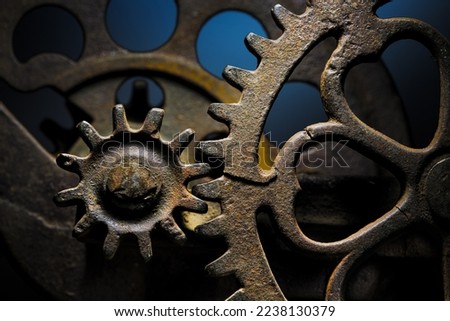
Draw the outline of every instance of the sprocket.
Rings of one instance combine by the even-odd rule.
[[[103,248],[106,258],[112,258],[118,248],[121,237],[128,234],[136,236],[141,254],[145,260],[149,260],[152,255],[150,232],[158,224],[178,242],[186,239],[184,232],[180,229],[172,216],[172,212],[177,208],[195,212],[205,213],[207,209],[206,203],[192,195],[187,189],[185,184],[190,180],[207,175],[209,171],[209,165],[201,163],[191,164],[182,163],[179,157],[192,140],[194,133],[190,128],[178,134],[169,142],[161,141],[159,133],[164,112],[162,109],[153,108],[148,114],[140,130],[133,130],[129,127],[123,106],[118,105],[113,108],[114,131],[111,137],[102,137],[88,122],[82,122],[78,126],[83,139],[92,151],[89,156],[83,158],[68,154],[60,154],[56,160],[59,166],[80,176],[81,180],[77,187],[58,192],[56,199],[58,203],[72,203],[76,201],[83,201],[86,211],[74,228],[74,236],[84,235],[95,224],[102,223],[106,225],[108,230]]]
[[[206,153],[215,157],[223,156],[225,161],[224,176],[212,182],[196,186],[193,192],[201,197],[222,201],[223,214],[197,230],[207,235],[225,237],[229,247],[225,254],[206,268],[215,275],[235,274],[243,287],[228,299],[248,299],[252,300],[285,299],[272,273],[259,239],[256,222],[256,214],[262,208],[269,209],[281,233],[301,251],[338,257],[341,261],[330,278],[326,295],[327,299],[344,299],[345,278],[354,264],[382,243],[418,224],[433,226],[444,241],[444,282],[446,297],[450,298],[448,264],[448,228],[440,224],[443,220],[448,224],[448,200],[442,201],[437,195],[448,195],[449,134],[450,70],[450,46],[446,39],[431,27],[417,20],[403,18],[379,19],[374,12],[384,1],[338,1],[317,0],[309,2],[305,13],[297,15],[278,5],[273,8],[274,17],[284,31],[280,39],[270,40],[251,33],[246,39],[250,48],[261,60],[254,72],[227,66],[224,73],[228,81],[243,92],[238,104],[213,104],[209,111],[212,117],[227,124],[231,130],[229,136],[222,140],[203,142],[201,146]],[[296,176],[295,169],[301,149],[308,142],[323,142],[330,131],[337,138],[347,139],[352,148],[390,169],[401,183],[402,196],[392,209],[373,222],[346,238],[335,242],[318,242],[307,237],[299,226],[295,216],[295,198],[300,188]],[[362,122],[349,107],[343,88],[345,77],[354,64],[377,56],[388,44],[402,38],[412,38],[425,45],[438,61],[441,71],[441,110],[438,130],[432,143],[424,149],[414,149],[403,145]],[[328,122],[311,126],[293,136],[282,148],[271,170],[262,170],[258,165],[257,152],[259,138],[269,111],[284,82],[311,49],[327,36],[336,36],[338,44],[328,61],[322,74],[320,87],[324,108],[330,118]]]

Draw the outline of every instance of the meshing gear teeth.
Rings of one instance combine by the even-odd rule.
[[[255,215],[258,210],[263,207],[270,207],[280,211],[277,215],[281,215],[285,212],[289,211],[300,188],[295,175],[295,150],[310,139],[304,132],[300,132],[285,143],[293,148],[286,148],[279,154],[270,173],[275,178],[266,184],[256,184],[241,181],[227,175],[208,183],[196,185],[193,190],[194,194],[206,199],[220,200],[222,204],[222,214],[211,221],[197,228],[197,232],[204,235],[213,236],[224,236],[229,246],[228,251],[221,257],[206,267],[209,273],[216,276],[222,276],[234,273],[244,287],[231,296],[229,300],[281,300],[285,299],[273,276],[266,259],[257,231]]]
[[[206,203],[191,194],[186,187],[187,181],[207,175],[210,167],[206,164],[185,164],[180,161],[180,156],[192,140],[194,132],[189,129],[177,134],[170,142],[165,142],[160,139],[159,131],[164,113],[163,110],[154,108],[148,114],[141,128],[137,131],[130,129],[123,106],[119,105],[113,109],[114,132],[110,137],[103,137],[87,122],[80,123],[78,128],[83,139],[92,151],[88,156],[83,158],[68,154],[60,154],[56,160],[59,166],[80,176],[80,183],[76,187],[59,192],[55,198],[58,203],[69,205],[79,200],[85,205],[86,212],[75,226],[73,232],[76,237],[82,236],[98,223],[106,225],[108,230],[103,247],[106,258],[113,258],[122,237],[130,234],[136,237],[143,258],[148,261],[152,256],[150,233],[157,224],[176,241],[183,242],[186,238],[184,232],[179,228],[172,215],[173,211],[178,208],[203,214],[207,209]]]
[[[235,0],[206,2],[199,0],[177,1],[178,11],[177,26],[174,34],[166,44],[150,52],[134,52],[120,46],[111,36],[105,23],[109,0],[30,0],[24,1],[2,0],[0,39],[5,50],[0,50],[0,72],[2,79],[17,90],[27,92],[50,86],[65,97],[79,114],[75,122],[88,117],[94,129],[105,135],[110,132],[110,107],[116,103],[116,92],[125,79],[136,76],[149,76],[161,85],[167,99],[164,105],[166,126],[161,130],[161,136],[170,139],[173,133],[188,127],[195,128],[197,138],[225,130],[222,124],[207,121],[204,106],[210,99],[225,102],[236,101],[237,90],[210,74],[201,67],[197,58],[196,45],[200,30],[209,18],[228,9],[247,12],[263,23],[265,29],[273,38],[279,31],[268,21],[269,12],[266,8],[275,4],[276,0],[250,1]],[[85,246],[71,238],[73,216],[72,209],[55,209],[50,197],[65,184],[74,187],[70,173],[54,168],[54,156],[43,152],[14,118],[4,108],[1,113],[2,145],[7,152],[0,162],[2,175],[0,196],[13,206],[2,206],[0,231],[16,261],[32,279],[49,293],[60,299],[128,299],[156,298],[163,294],[146,292],[149,283],[152,288],[165,278],[147,276],[155,273],[143,268],[143,264],[122,255],[112,264],[107,264],[91,259],[91,246]],[[58,7],[74,16],[84,31],[85,41],[80,57],[76,61],[55,53],[44,52],[23,63],[17,59],[13,41],[20,22],[29,12],[41,9],[41,5]],[[294,72],[291,80],[317,84],[317,69],[315,62],[321,61],[330,44],[312,51],[303,62],[303,67]],[[250,34],[247,41],[253,45],[252,51],[274,58],[280,56],[276,47],[272,48],[273,41]],[[74,142],[59,131],[50,135],[52,139],[59,136],[64,143],[58,150],[78,155],[88,152],[81,141]],[[381,77],[367,77],[379,87],[378,92],[394,91],[383,70]],[[303,6],[303,0],[282,0],[294,10],[300,10]],[[396,123],[386,127],[396,127],[403,121],[384,122],[396,117],[378,116],[379,124]],[[132,126],[143,121],[141,114],[132,116],[131,109],[128,115]],[[129,271],[127,279],[120,273],[110,274],[112,265],[115,269]],[[157,261],[150,264],[163,274],[167,272]],[[184,230],[193,228],[203,219],[203,215],[194,215],[198,219]],[[368,88],[367,81],[365,89],[360,89],[358,94],[362,101]],[[95,275],[95,282],[86,281],[86,275]],[[362,76],[374,71],[363,68]],[[188,283],[179,284],[181,293]],[[394,107],[400,107],[399,103],[393,103]],[[179,113],[189,117],[177,117]]]
[[[262,208],[269,208],[279,229],[294,245],[303,250],[340,257],[341,261],[330,278],[326,295],[328,299],[343,299],[344,280],[348,272],[361,257],[384,241],[417,223],[436,224],[435,218],[444,216],[449,219],[448,214],[440,213],[434,216],[427,201],[421,195],[429,193],[421,182],[431,173],[423,169],[423,164],[438,162],[438,168],[448,168],[440,164],[450,158],[436,159],[435,152],[450,147],[449,130],[450,117],[449,106],[450,48],[448,42],[430,26],[415,20],[402,18],[380,19],[374,13],[383,1],[315,0],[309,2],[305,13],[297,15],[278,5],[273,8],[274,18],[284,32],[277,40],[270,40],[250,33],[246,39],[248,47],[261,59],[257,69],[250,71],[228,66],[224,71],[225,78],[242,92],[240,102],[233,104],[213,104],[209,110],[212,117],[228,125],[230,129],[229,136],[221,140],[204,142],[200,145],[206,154],[216,157],[224,157],[225,168],[223,176],[211,182],[195,186],[193,193],[203,198],[222,201],[222,215],[198,228],[199,232],[208,235],[225,237],[228,244],[227,253],[206,267],[209,272],[217,276],[235,274],[243,287],[231,296],[229,300],[282,300],[284,297],[270,269],[257,232],[256,213]],[[295,198],[300,188],[294,168],[297,160],[295,156],[306,143],[312,140],[323,142],[328,131],[337,137],[348,140],[352,148],[377,161],[398,176],[404,184],[404,194],[392,210],[347,238],[336,242],[325,243],[310,240],[298,226],[294,211]],[[362,59],[379,55],[386,45],[402,37],[411,37],[423,43],[437,59],[441,68],[441,118],[435,139],[428,150],[413,150],[376,131],[358,119],[349,107],[343,91],[345,75],[352,65]],[[330,118],[328,122],[314,125],[295,135],[284,145],[271,169],[266,171],[258,167],[258,145],[269,110],[284,82],[312,48],[328,36],[338,37],[338,44],[328,61],[322,75],[320,88],[325,110]],[[447,296],[450,297],[450,281],[446,280]]]

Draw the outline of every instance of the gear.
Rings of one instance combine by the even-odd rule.
[[[161,109],[152,109],[147,115],[142,127],[137,131],[130,129],[123,106],[118,105],[113,108],[113,120],[114,130],[111,137],[101,137],[89,123],[83,122],[78,125],[82,138],[92,151],[89,156],[83,158],[68,154],[61,154],[56,158],[59,166],[80,176],[80,183],[76,187],[59,192],[56,197],[57,203],[70,204],[76,201],[82,201],[87,211],[74,227],[74,236],[81,237],[95,224],[102,223],[106,225],[108,230],[103,249],[106,257],[111,259],[117,250],[121,237],[127,234],[135,235],[138,241],[140,252],[145,260],[149,260],[152,255],[150,233],[157,224],[177,241],[184,241],[186,237],[183,231],[179,228],[172,215],[173,211],[178,208],[201,213],[207,210],[207,204],[189,193],[185,185],[187,181],[207,175],[209,171],[209,165],[201,163],[187,165],[182,163],[179,158],[181,154],[192,140],[194,132],[189,129],[182,132],[169,142],[160,141],[159,131],[164,113]]]
[[[166,100],[161,106],[165,111],[164,123],[160,135],[169,141],[173,134],[188,127],[195,128],[197,140],[205,140],[212,133],[226,133],[226,126],[210,119],[205,112],[211,101],[229,102],[237,99],[239,92],[224,82],[207,73],[199,64],[195,48],[196,41],[201,28],[209,18],[222,11],[231,9],[248,12],[260,21],[272,39],[281,33],[270,20],[270,7],[279,1],[295,12],[300,12],[304,6],[304,0],[224,1],[209,1],[207,5],[201,0],[178,1],[178,25],[171,39],[163,46],[151,52],[132,52],[123,48],[111,38],[105,25],[108,1],[34,0],[20,1],[8,0],[0,14],[3,25],[0,31],[0,42],[6,49],[0,53],[0,76],[10,85],[21,91],[28,91],[47,86],[57,89],[68,99],[76,110],[90,117],[75,117],[75,122],[88,118],[98,132],[105,135],[110,133],[110,109],[116,102],[114,94],[126,78],[137,76],[149,76],[162,86]],[[34,282],[58,299],[131,299],[190,298],[192,293],[208,293],[208,298],[220,299],[227,290],[220,281],[196,276],[186,266],[197,266],[191,262],[202,262],[202,256],[196,247],[176,247],[164,253],[169,257],[169,263],[159,256],[150,266],[143,263],[138,253],[121,251],[113,262],[103,262],[95,244],[85,245],[72,239],[74,208],[56,209],[51,199],[57,190],[76,185],[75,175],[56,168],[53,155],[47,154],[6,109],[0,107],[1,134],[0,143],[7,151],[0,160],[2,214],[0,220],[1,233],[16,261]],[[19,22],[26,13],[44,5],[62,8],[75,16],[85,33],[85,45],[80,58],[75,61],[50,53],[43,53],[25,62],[19,62],[12,47],[14,34]],[[379,62],[375,67],[361,68],[355,77],[348,76],[354,92],[348,93],[351,102],[355,102],[355,113],[370,124],[403,142],[406,136],[406,127],[399,100],[385,70]],[[91,193],[107,206],[108,224],[115,219],[133,223],[139,217],[140,207],[158,206],[162,189],[145,181],[105,180],[101,192]],[[318,85],[323,63],[333,48],[333,41],[325,41],[311,51],[289,79]],[[261,258],[260,266],[240,277],[245,280],[246,294],[250,299],[267,286],[267,298],[284,298]],[[281,197],[278,187],[292,195],[299,184],[290,175],[275,173],[289,170],[278,160],[278,165],[267,171],[267,182],[262,184],[242,179],[241,185],[269,186],[266,199]],[[245,210],[253,211],[258,202],[266,206],[271,202],[251,193],[257,191],[250,187],[241,206],[228,207],[224,215],[231,216],[224,227],[231,235],[235,217],[238,223]],[[244,249],[255,249],[253,257],[264,253],[258,242],[256,233],[232,238],[249,244]],[[183,213],[185,231],[193,228],[216,213],[205,215]],[[127,104],[129,125],[141,124],[148,109],[134,110],[132,104]],[[75,143],[63,139],[66,144],[60,151],[82,156],[86,148],[81,139]],[[237,185],[232,188],[229,183],[223,190],[223,199],[236,200]],[[155,172],[143,170],[138,166],[128,170],[125,175],[136,173],[160,178]],[[317,299],[321,296],[320,291],[303,288],[305,293]],[[300,145],[307,136],[299,135],[292,146]],[[373,88],[380,93],[377,100],[372,99],[373,94],[366,95]],[[143,193],[133,187],[133,181],[150,193]],[[153,234],[155,252],[162,246]],[[54,132],[50,135],[66,138],[68,133]],[[312,276],[302,276],[312,280],[321,277],[320,272]],[[241,263],[231,269],[245,269],[247,264]],[[284,202],[287,212],[291,205],[287,196]],[[109,204],[102,193],[112,196]],[[210,242],[201,243],[201,248],[211,246]],[[277,64],[265,69],[280,67],[277,59],[273,59]],[[247,232],[244,223],[239,232]],[[120,171],[111,175],[122,177]],[[258,281],[259,287],[250,288]],[[249,159],[257,156],[247,153]],[[280,55],[274,47],[273,54]],[[135,106],[143,107],[143,101]],[[357,114],[358,105],[363,106]],[[278,202],[276,208],[283,210]],[[124,213],[132,213],[124,218]],[[126,279],[123,271],[128,271]],[[190,275],[187,283],[185,275]],[[429,201],[434,204],[440,200]]]
[[[449,123],[450,119],[449,106],[450,46],[443,36],[426,24],[412,19],[379,19],[374,13],[382,1],[338,1],[312,0],[303,14],[297,15],[278,5],[273,8],[274,17],[285,32],[276,40],[266,39],[251,33],[246,39],[250,48],[261,59],[256,71],[248,71],[228,66],[223,73],[230,83],[243,91],[238,104],[213,104],[209,111],[212,117],[229,125],[230,135],[222,140],[203,142],[201,146],[206,153],[215,157],[223,156],[225,161],[224,176],[212,182],[196,186],[193,194],[212,200],[221,200],[223,209],[222,215],[199,228],[200,233],[213,236],[224,236],[230,248],[225,254],[206,268],[215,275],[235,274],[243,287],[229,298],[254,300],[285,299],[273,276],[258,236],[255,214],[262,208],[269,208],[281,233],[301,250],[337,257],[342,260],[328,282],[327,299],[342,299],[345,279],[349,271],[359,259],[387,240],[417,224],[439,226],[442,220],[449,221],[447,200],[442,201],[442,194],[449,195],[448,183],[443,187],[448,175]],[[390,169],[401,180],[403,195],[393,209],[347,238],[336,242],[327,243],[310,240],[298,226],[294,209],[295,197],[300,188],[295,175],[296,155],[308,141],[323,142],[329,132],[340,138],[349,140],[351,147]],[[441,111],[439,127],[434,140],[429,147],[421,150],[406,147],[363,123],[351,110],[345,97],[343,87],[345,77],[351,66],[365,58],[378,55],[388,43],[403,37],[412,37],[426,46],[437,59],[441,69]],[[311,126],[293,136],[282,149],[271,170],[265,171],[258,166],[257,154],[258,142],[268,113],[277,94],[295,67],[320,40],[337,33],[338,45],[328,61],[321,79],[321,92],[325,110],[330,118],[328,122]],[[444,235],[444,272],[446,297],[450,298],[450,277],[448,271],[448,230],[438,227],[439,234]]]

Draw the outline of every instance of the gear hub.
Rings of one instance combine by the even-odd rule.
[[[163,116],[163,110],[154,108],[149,112],[141,128],[137,131],[130,129],[123,106],[119,105],[113,109],[114,131],[112,137],[102,137],[88,122],[82,122],[78,127],[84,140],[92,151],[87,157],[83,158],[68,154],[60,154],[56,160],[59,166],[80,176],[80,183],[76,187],[62,191],[56,195],[56,201],[61,204],[70,204],[80,200],[85,204],[86,212],[74,227],[74,235],[78,237],[86,233],[95,224],[102,223],[107,226],[108,231],[103,249],[107,258],[112,258],[117,250],[122,236],[128,234],[136,236],[142,256],[148,261],[152,255],[150,232],[157,224],[177,241],[185,241],[185,234],[178,226],[172,215],[177,208],[195,212],[206,212],[207,207],[206,203],[192,195],[187,189],[185,183],[192,179],[206,175],[209,171],[208,164],[183,164],[179,157],[183,151],[193,139],[194,133],[190,128],[177,135],[169,142],[165,142],[160,139],[159,130]]]

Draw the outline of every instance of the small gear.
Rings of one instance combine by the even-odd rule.
[[[103,0],[26,0],[3,0],[0,15],[3,24],[0,30],[0,42],[5,49],[0,51],[0,76],[8,85],[20,91],[28,92],[49,86],[64,96],[69,103],[69,109],[76,123],[88,119],[98,132],[105,136],[110,134],[110,108],[118,102],[115,95],[125,80],[134,77],[149,77],[162,87],[164,98],[163,107],[165,114],[160,136],[167,140],[188,127],[195,129],[197,139],[204,140],[208,137],[227,135],[226,126],[211,119],[205,112],[212,101],[223,102],[237,101],[240,93],[224,81],[208,73],[199,63],[196,50],[198,35],[208,21],[217,14],[229,10],[243,11],[257,19],[271,38],[277,37],[281,32],[270,20],[270,8],[279,2],[296,12],[301,12],[305,6],[305,0],[273,0],[253,1],[231,0],[210,0],[206,6],[203,0],[176,1],[178,13],[176,30],[167,43],[151,52],[138,52],[127,50],[114,40],[106,24],[109,4],[113,1]],[[153,266],[159,273],[149,272],[145,265],[123,257],[114,261],[114,268],[118,271],[136,269],[127,279],[109,269],[109,264],[101,265],[89,259],[90,250],[71,237],[73,208],[56,209],[51,199],[55,192],[76,184],[74,175],[58,169],[53,156],[44,151],[8,113],[4,113],[1,138],[0,143],[8,151],[0,162],[2,177],[0,201],[7,201],[11,205],[1,207],[0,231],[16,261],[33,281],[58,299],[120,299],[132,297],[136,299],[154,299],[162,296],[173,297],[174,293],[156,275],[167,271],[167,265],[154,262]],[[84,33],[85,40],[80,56],[76,59],[44,51],[26,62],[17,60],[14,44],[18,29],[28,14],[49,6],[58,8],[74,16]],[[363,113],[388,105],[389,114],[375,114],[379,128],[396,130],[403,121],[400,104],[391,97],[396,93],[383,67],[379,65],[374,68],[360,70],[359,76],[348,80],[358,88],[350,96],[365,106]],[[296,69],[289,80],[318,85],[322,64],[334,46],[332,42],[325,42],[310,52],[300,68]],[[46,130],[51,139],[61,138],[63,144],[58,151],[82,156],[88,152],[85,145],[78,137],[77,131]],[[208,215],[197,215],[188,211],[182,212],[182,220],[178,220],[184,231],[191,231],[208,218],[220,213],[220,204],[210,203]],[[142,122],[148,109],[134,109],[131,103],[126,106],[130,125]],[[368,100],[366,93],[373,84],[377,84],[377,91],[387,95],[383,101]],[[182,294],[194,283],[209,284],[208,278],[193,278],[188,282],[178,283]],[[97,269],[103,272],[96,274],[95,282],[86,281],[85,275]],[[148,283],[154,289],[158,288],[164,291],[147,292]],[[21,155],[27,155],[27,162],[17,162]],[[35,29],[34,24],[28,35],[33,38]],[[215,298],[223,297],[219,290]],[[385,122],[386,118],[400,121]],[[195,153],[183,153],[183,157]]]
[[[142,256],[146,261],[152,257],[150,232],[158,223],[175,241],[184,241],[186,237],[183,231],[179,228],[172,215],[176,208],[201,213],[207,210],[206,203],[191,194],[185,186],[188,181],[209,174],[209,165],[201,163],[191,164],[182,163],[179,157],[192,140],[195,133],[189,129],[178,134],[169,142],[165,142],[160,139],[159,131],[164,113],[163,110],[155,108],[150,110],[141,128],[135,131],[130,128],[122,105],[116,105],[113,110],[113,120],[114,130],[111,137],[102,137],[88,122],[83,122],[78,125],[81,136],[92,152],[86,157],[79,157],[68,154],[60,154],[56,160],[59,166],[80,176],[80,182],[76,187],[59,192],[54,199],[61,204],[72,204],[80,200],[84,203],[86,212],[72,230],[77,238],[83,235],[95,224],[102,223],[106,225],[108,230],[103,248],[106,258],[113,257],[119,245],[121,237],[128,234],[136,236]]]
[[[443,187],[442,182],[447,182],[450,159],[448,155],[449,142],[448,133],[450,92],[448,88],[450,81],[450,46],[443,36],[422,22],[406,18],[380,19],[375,15],[376,8],[385,2],[376,0],[362,1],[342,1],[315,0],[309,2],[305,12],[299,16],[278,5],[272,10],[275,18],[284,31],[280,38],[274,41],[250,33],[246,38],[249,48],[261,59],[257,69],[250,71],[228,66],[224,72],[225,78],[243,92],[238,104],[213,104],[209,111],[212,117],[227,124],[230,129],[229,136],[221,140],[204,142],[200,145],[205,153],[217,157],[224,156],[224,176],[214,181],[195,186],[194,193],[204,198],[222,201],[223,214],[197,229],[200,233],[213,236],[224,236],[229,246],[225,254],[206,268],[215,275],[235,274],[243,287],[228,299],[235,300],[248,299],[252,300],[285,299],[270,269],[259,238],[256,223],[257,211],[269,208],[280,232],[298,249],[312,253],[338,257],[341,261],[330,278],[326,294],[328,299],[343,299],[344,282],[348,273],[358,260],[383,242],[418,224],[437,227],[444,240],[444,269],[448,264],[448,231],[438,225],[441,220],[448,220],[448,201],[436,196],[449,194],[448,184]],[[349,140],[349,146],[382,164],[396,175],[402,183],[403,195],[393,209],[347,238],[329,243],[311,240],[301,230],[295,216],[295,197],[300,188],[294,168],[302,147],[310,141],[323,142],[329,132],[340,138]],[[368,126],[351,111],[343,90],[344,79],[352,65],[365,58],[378,55],[389,43],[403,37],[412,37],[425,45],[437,59],[441,69],[441,111],[439,127],[434,140],[428,148],[420,150],[407,147]],[[338,44],[327,63],[321,79],[321,91],[324,107],[330,119],[325,123],[313,125],[293,136],[282,148],[272,168],[266,171],[259,166],[257,157],[258,139],[262,132],[267,115],[282,85],[308,52],[319,42],[328,36],[337,36]],[[450,273],[444,272],[447,299],[450,297]]]

